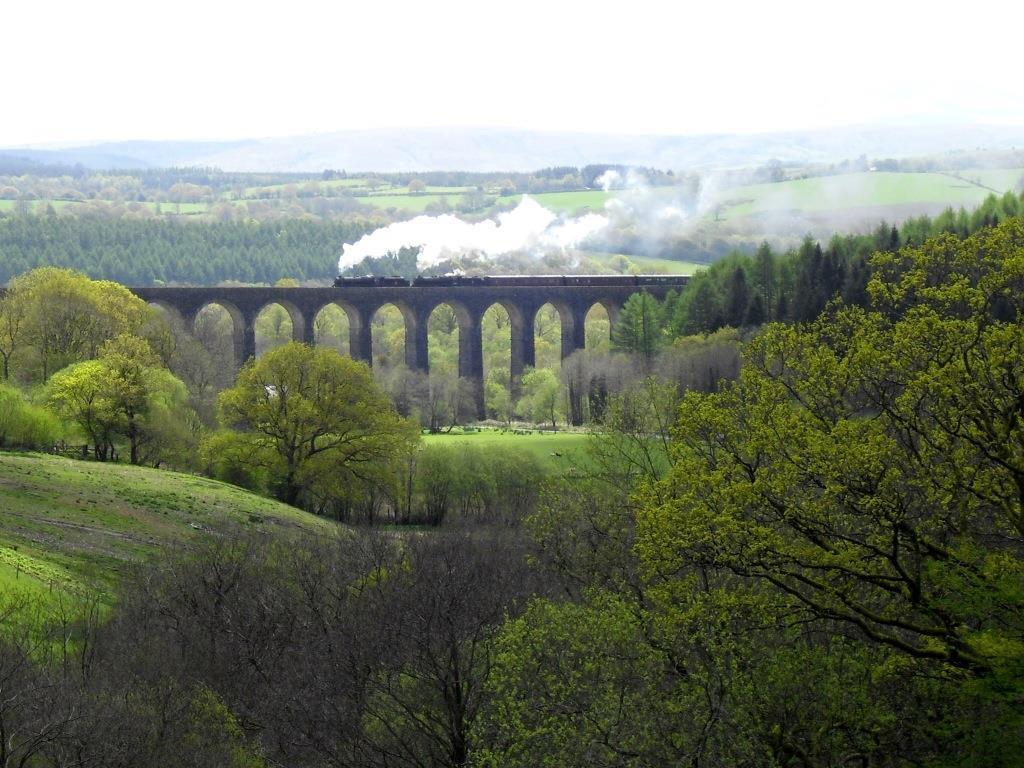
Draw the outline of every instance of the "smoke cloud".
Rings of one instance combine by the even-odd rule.
[[[401,248],[419,247],[418,268],[422,270],[436,265],[454,256],[476,254],[492,259],[516,253],[526,253],[537,256],[574,247],[604,230],[610,222],[606,216],[599,214],[588,214],[578,218],[565,220],[525,195],[514,210],[500,214],[497,219],[472,223],[466,222],[451,214],[436,216],[423,215],[379,229],[344,247],[339,263],[339,271],[354,266],[367,257],[380,257],[390,252],[397,253]]]
[[[652,187],[646,176],[631,169],[621,172],[611,168],[596,179],[595,184],[611,194],[600,213],[591,213],[575,218],[562,217],[525,195],[513,210],[499,214],[496,219],[470,223],[450,214],[434,216],[423,215],[379,229],[344,247],[339,262],[339,272],[356,265],[365,258],[397,253],[404,248],[419,248],[417,268],[422,271],[446,262],[455,262],[454,270],[467,256],[493,262],[504,258],[511,267],[523,257],[537,259],[583,247],[599,251],[662,255],[706,224],[707,216],[724,196],[726,189],[716,175],[704,175],[696,183]]]

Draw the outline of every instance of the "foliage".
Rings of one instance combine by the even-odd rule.
[[[682,403],[670,477],[646,491],[637,549],[665,607],[684,601],[694,569],[764,585],[783,611],[855,636],[891,655],[890,665],[919,665],[931,675],[987,690],[987,708],[1003,712],[1020,693],[1024,670],[1024,572],[1018,544],[1024,532],[1020,511],[1024,506],[1024,421],[1021,409],[1024,374],[1024,223],[1015,219],[962,241],[947,235],[916,248],[876,255],[870,288],[874,311],[840,307],[803,327],[772,326],[749,346],[740,380],[716,395],[689,394]],[[1023,725],[1014,718],[1005,738],[1013,740]]]
[[[681,711],[671,704],[663,689],[666,681],[659,669],[658,654],[644,639],[643,629],[627,605],[605,596],[583,605],[535,601],[522,616],[504,626],[498,645],[494,671],[488,683],[494,698],[479,726],[482,748],[474,753],[473,766],[667,765],[675,763],[682,755],[674,748],[671,733],[679,728]]]
[[[153,318],[152,310],[123,286],[112,282],[91,280],[72,270],[53,267],[41,267],[12,280],[0,304],[0,348],[6,365],[18,353],[31,355],[29,359],[40,365],[42,381],[46,381],[51,373],[71,363],[95,357],[104,342],[119,335],[140,333]]]
[[[74,217],[0,216],[0,284],[27,271],[43,266],[70,267],[97,279],[113,280],[130,285],[169,283],[212,285],[222,281],[272,284],[281,277],[326,281],[334,278],[340,244],[353,241],[375,226],[368,220],[321,222],[302,220],[183,223],[166,220],[107,219],[100,217]]]
[[[612,345],[615,350],[638,353],[649,361],[663,345],[663,332],[664,324],[661,317],[660,305],[648,292],[642,291],[631,295],[624,304],[612,333]]]
[[[0,451],[12,448],[29,449],[42,449],[53,445],[61,435],[62,426],[51,412],[44,408],[28,401],[21,392],[10,386],[0,385]]]
[[[513,524],[536,505],[544,474],[537,458],[528,452],[510,445],[505,446],[491,445],[486,447],[464,444],[459,447],[436,443],[423,448],[417,457],[413,482],[415,495],[411,521],[436,525],[444,521],[478,525],[500,523]]]
[[[528,569],[521,545],[512,538],[438,533],[401,540],[385,533],[279,539],[234,533],[211,538],[193,552],[168,559],[162,566],[132,582],[106,624],[91,634],[86,676],[70,670],[68,689],[79,696],[78,716],[86,727],[75,730],[68,742],[88,764],[119,766],[188,764],[202,766],[267,764],[298,766],[466,766],[473,729],[487,695],[484,685],[494,661],[493,626],[520,612],[527,594],[544,590]]]
[[[848,304],[867,307],[869,302],[866,289],[871,273],[870,258],[877,251],[894,253],[904,246],[919,246],[929,238],[948,232],[962,238],[1020,214],[1024,198],[1009,194],[1000,197],[991,195],[972,212],[948,209],[933,220],[925,216],[909,219],[898,227],[882,223],[870,234],[834,236],[826,245],[806,237],[799,247],[786,253],[775,253],[767,242],[761,244],[754,255],[732,253],[716,261],[707,269],[694,274],[680,296],[667,309],[672,335],[688,335],[711,332],[726,326],[736,327],[755,326],[764,321],[786,321],[809,322],[817,316],[833,298],[840,297]]]
[[[104,344],[97,359],[74,364],[53,375],[48,386],[48,400],[58,413],[75,424],[92,445],[95,458],[102,460],[115,457],[115,440],[120,436],[128,440],[130,464],[150,463],[156,466],[172,456],[189,464],[191,434],[188,426],[193,415],[187,405],[188,396],[183,383],[163,367],[144,339],[131,336],[120,336]]]
[[[536,423],[549,422],[553,428],[557,428],[557,421],[563,412],[561,387],[557,377],[550,369],[536,368],[525,371],[521,381],[522,393],[516,407],[517,412]]]
[[[276,348],[248,364],[240,372],[234,386],[221,394],[219,402],[223,424],[237,433],[239,462],[253,471],[265,471],[275,495],[287,503],[325,509],[360,483],[375,483],[384,469],[415,437],[415,430],[393,410],[383,393],[377,388],[366,365],[341,356],[336,351],[292,342]],[[222,445],[218,442],[206,445],[205,454],[210,457],[212,447]]]

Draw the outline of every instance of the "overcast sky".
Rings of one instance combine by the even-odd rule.
[[[0,17],[6,73],[0,86],[0,146],[123,139],[221,139],[286,135],[389,126],[494,126],[641,133],[753,132],[881,122],[972,122],[1024,124],[1024,89],[1020,38],[1024,14],[1018,1],[995,5],[933,2],[790,2],[541,0],[385,2],[381,0],[270,3],[179,0],[164,2],[7,2]]]

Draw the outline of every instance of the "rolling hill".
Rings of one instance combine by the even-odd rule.
[[[873,125],[804,131],[749,134],[672,135],[632,135],[595,132],[562,132],[480,127],[387,128],[370,130],[331,131],[300,136],[244,139],[218,142],[149,141],[110,142],[60,148],[8,148],[0,153],[45,163],[80,164],[88,168],[150,168],[174,166],[216,167],[228,171],[318,172],[328,168],[360,172],[451,170],[480,171],[527,171],[549,166],[619,163],[668,168],[706,169],[754,166],[775,158],[784,162],[831,162],[863,155],[875,157],[903,157],[977,148],[1006,149],[1024,145],[1024,126],[966,125]]]
[[[274,535],[310,533],[329,535],[341,529],[329,521],[223,483],[186,474],[125,465],[103,464],[47,455],[0,453],[0,584],[44,596],[64,593],[93,594],[105,599],[133,564],[201,536],[221,535],[226,527],[256,528]]]

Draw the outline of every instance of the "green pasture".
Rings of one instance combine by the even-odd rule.
[[[955,172],[956,175],[971,182],[987,187],[991,191],[1001,194],[1008,190],[1019,191],[1018,187],[1024,180],[1024,168],[1014,168],[1012,169],[971,169]]]
[[[730,190],[721,206],[719,216],[728,219],[790,211],[813,212],[876,207],[934,204],[971,207],[978,205],[991,193],[991,189],[942,173],[865,172],[745,186]],[[981,172],[990,182],[1001,183],[1013,175],[1008,172]],[[965,178],[970,178],[971,172],[964,172]]]
[[[359,195],[369,197],[399,195],[420,196],[427,194],[461,195],[475,189],[475,187],[465,186],[453,186],[449,187],[441,186],[426,186],[423,191],[414,193],[409,191],[407,185],[388,185],[380,187],[376,190],[369,190]]]
[[[662,258],[656,258],[623,254],[642,274],[692,275],[697,271],[707,268],[707,264],[703,263]],[[580,251],[580,255],[598,264],[607,269],[611,268],[619,254],[611,254],[593,251]]]
[[[366,178],[354,178],[323,180],[311,178],[301,181],[261,186],[249,187],[243,190],[242,195],[247,198],[258,198],[260,194],[278,195],[286,186],[294,186],[301,189],[303,185],[313,182],[319,185],[323,189],[350,189],[366,187]]]
[[[234,486],[186,474],[117,464],[104,464],[48,455],[0,453],[0,585],[40,591],[107,593],[132,564],[195,537],[213,534],[227,524],[276,532],[328,532],[337,529],[332,523],[263,497],[256,496]]]
[[[454,430],[450,433],[426,434],[422,437],[424,446],[477,446],[482,448],[501,447],[522,451],[533,455],[544,468],[551,470],[565,469],[585,461],[585,448],[591,435],[580,432],[559,432],[524,430],[482,429],[478,431]]]
[[[606,202],[614,194],[600,190],[583,190],[583,191],[538,193],[528,195],[533,199],[545,207],[560,213],[571,213],[587,211],[598,212],[602,211]],[[499,197],[496,202],[504,205],[511,204],[516,205],[524,195],[518,194]]]

